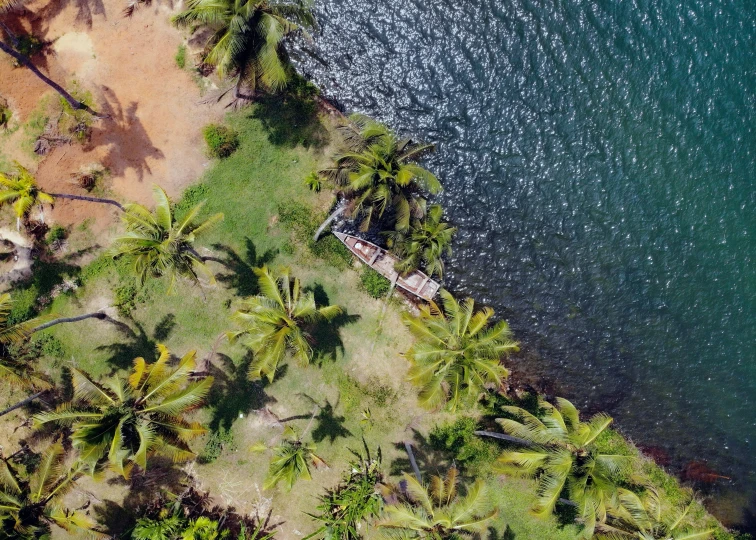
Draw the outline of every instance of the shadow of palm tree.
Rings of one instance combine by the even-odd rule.
[[[328,438],[332,445],[337,438],[345,438],[353,435],[344,425],[346,418],[336,414],[335,410],[339,404],[340,399],[334,407],[327,399],[325,405],[321,406],[319,411],[315,418],[317,424],[312,433],[312,437],[315,442],[320,442]]]
[[[488,540],[516,540],[516,536],[513,530],[507,524],[504,531],[500,533],[496,529],[492,527],[488,527]]]
[[[250,117],[260,121],[267,132],[269,142],[274,145],[292,148],[299,146],[310,148],[321,149],[329,143],[329,136],[318,115],[317,105],[312,98],[298,96],[290,92],[286,92],[279,95],[270,95],[261,97],[257,102]]]
[[[168,314],[156,324],[151,337],[146,331],[143,325],[137,321],[132,320],[134,328],[124,325],[129,330],[123,329],[128,337],[125,341],[97,347],[96,351],[108,351],[111,355],[108,361],[113,367],[112,372],[130,367],[135,357],[143,357],[149,362],[154,361],[158,342],[164,341],[169,337],[176,325],[174,314]]]
[[[236,289],[236,294],[245,297],[259,294],[258,281],[253,269],[269,264],[278,254],[277,250],[270,249],[258,256],[256,246],[250,238],[245,237],[245,253],[243,257],[230,247],[223,244],[213,244],[213,248],[223,253],[225,257],[205,257],[206,260],[218,262],[228,269],[228,273],[216,275],[216,280],[231,288]]]
[[[412,428],[413,438],[408,441],[412,447],[414,456],[419,469],[424,479],[432,475],[443,475],[452,463],[452,456],[448,453],[434,449],[428,440],[418,431]],[[394,475],[398,475],[404,472],[412,474],[412,467],[408,456],[407,456],[404,442],[399,442],[394,445],[396,449],[404,453],[404,457],[396,458],[390,465],[390,474]]]
[[[317,365],[321,365],[327,361],[333,361],[344,354],[344,347],[340,332],[342,328],[356,322],[360,319],[360,315],[349,314],[346,310],[344,312],[329,321],[321,321],[311,326],[308,331],[313,349],[313,362]],[[304,291],[313,293],[317,306],[323,306],[330,305],[329,298],[322,285],[317,284],[305,288]]]
[[[217,354],[216,358],[220,359],[223,367],[218,367],[217,362],[209,365],[209,372],[215,379],[212,387],[206,399],[206,403],[213,413],[209,426],[210,430],[214,432],[221,428],[230,429],[240,414],[246,415],[255,410],[261,409],[271,403],[276,403],[275,399],[265,393],[266,380],[256,381],[249,381],[248,376],[248,371],[251,358],[249,354],[242,363],[235,365],[229,356]]]

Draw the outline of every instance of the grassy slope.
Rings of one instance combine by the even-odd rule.
[[[237,450],[227,451],[213,464],[192,466],[204,487],[220,499],[240,510],[265,512],[272,507],[274,518],[283,523],[284,539],[315,529],[305,511],[314,511],[315,497],[325,487],[336,483],[350,456],[347,448],[358,448],[363,434],[371,448],[382,446],[386,469],[395,475],[409,468],[400,441],[413,438],[420,447],[417,455],[426,475],[446,468],[449,457],[434,454],[419,444],[430,426],[447,418],[418,409],[414,390],[402,381],[407,363],[398,355],[411,341],[399,320],[398,309],[390,308],[380,325],[381,304],[358,290],[357,272],[340,270],[315,258],[307,249],[299,246],[291,254],[291,235],[277,220],[278,203],[300,200],[321,213],[329,203],[329,196],[308,194],[301,181],[324,157],[328,131],[311,119],[299,121],[296,108],[277,112],[288,124],[282,123],[263,106],[232,115],[228,121],[241,132],[242,146],[233,156],[212,166],[198,188],[189,189],[188,199],[207,198],[206,213],[224,212],[226,220],[209,234],[204,243],[216,256],[226,260],[226,264],[211,263],[218,274],[219,287],[203,291],[180,284],[173,295],[164,296],[161,284],[148,286],[147,301],[139,304],[125,328],[93,320],[48,331],[64,344],[66,360],[98,376],[126,368],[136,355],[150,357],[157,340],[167,344],[176,355],[196,347],[199,359],[205,357],[219,334],[228,328],[228,302],[256,291],[251,268],[262,263],[292,265],[295,274],[330,302],[344,306],[346,313],[338,335],[319,335],[319,346],[328,353],[321,367],[291,367],[271,385],[247,383],[243,374],[248,358],[243,348],[222,342],[212,369],[217,381],[204,419],[214,428],[231,427]],[[279,418],[300,417],[285,423],[304,430],[316,403],[322,407],[308,435],[331,468],[313,472],[313,482],[301,481],[290,494],[282,489],[260,491],[270,453],[250,451],[250,447],[261,442],[273,445],[283,429],[263,421],[251,411],[267,405]],[[528,482],[490,480],[500,514],[492,538],[542,539],[574,539],[575,527],[559,527],[555,521],[539,521],[527,515],[533,488]],[[122,281],[115,267],[85,270],[85,286],[74,293],[57,297],[51,308],[62,316],[111,304],[114,287]],[[120,504],[125,492],[100,484],[90,486],[104,502],[95,508],[102,511],[112,501]],[[367,427],[359,422],[365,409],[370,409],[374,425]],[[134,494],[126,498],[126,505],[135,504]],[[112,522],[119,513],[108,512]],[[383,394],[374,390],[384,386]]]

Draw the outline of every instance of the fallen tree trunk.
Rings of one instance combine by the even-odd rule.
[[[91,318],[96,318],[103,321],[107,316],[103,311],[98,311],[78,316],[70,317],[58,318],[40,325],[32,329],[32,333],[47,329],[51,327],[59,324],[76,322]]]

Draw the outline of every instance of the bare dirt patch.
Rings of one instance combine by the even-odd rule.
[[[49,44],[44,53],[34,56],[34,62],[43,71],[69,89],[76,83],[81,88],[92,93],[98,110],[109,115],[107,119],[96,121],[89,142],[58,146],[47,154],[36,172],[40,184],[49,191],[84,194],[83,190],[70,184],[70,175],[84,165],[101,162],[110,172],[107,188],[120,200],[150,203],[152,184],[159,184],[175,197],[200,177],[209,161],[202,151],[201,129],[205,124],[223,117],[223,106],[202,104],[199,89],[189,72],[176,67],[174,56],[184,36],[170,24],[168,9],[158,6],[139,10],[131,19],[122,17],[123,1],[70,2],[65,0],[41,0],[31,2],[18,12],[5,17],[16,31],[32,32]],[[0,95],[6,98],[23,124],[49,89],[27,69],[15,68],[6,57],[0,60]],[[105,231],[112,223],[118,212],[100,205],[76,201],[60,201],[50,215],[53,221],[66,225],[80,222],[86,217],[93,217],[98,224],[93,227]],[[29,156],[18,155],[16,148],[5,151],[7,157],[29,165]]]

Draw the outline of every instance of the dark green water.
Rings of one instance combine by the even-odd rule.
[[[417,1],[317,0],[321,30],[314,38],[322,63],[304,55],[303,70],[347,109],[367,112],[405,134],[439,143],[439,151],[428,163],[443,179],[447,190],[440,199],[460,231],[447,285],[453,290],[492,305],[510,321],[533,358],[524,369],[557,381],[559,390],[585,406],[606,408],[638,443],[664,447],[677,471],[693,460],[706,460],[711,468],[734,479],[702,487],[721,502],[713,508],[726,519],[754,529],[756,506],[756,185],[756,3],[752,0],[558,0],[542,1],[508,0]]]

